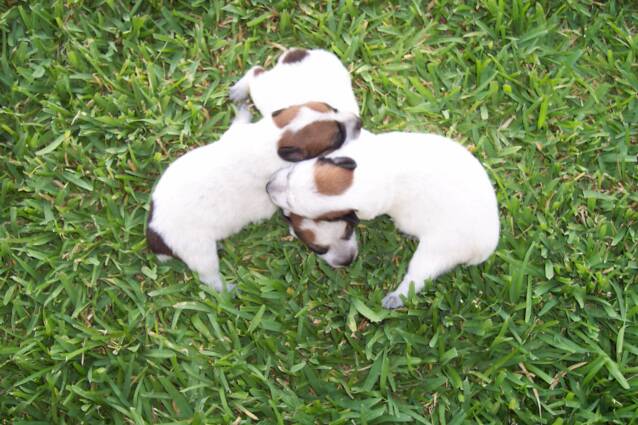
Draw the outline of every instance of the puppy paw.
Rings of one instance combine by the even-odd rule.
[[[206,285],[212,288],[218,292],[224,292],[222,291],[232,292],[236,285],[232,284],[224,283],[220,276],[210,275],[200,275],[200,281]]]
[[[233,299],[237,298],[238,294],[240,294],[240,289],[234,284],[226,284],[225,292],[223,289],[222,292],[227,293],[228,293],[231,299]]]
[[[236,103],[240,103],[246,100],[248,95],[248,91],[245,82],[240,81],[232,86],[229,90],[229,97],[232,102]]]
[[[236,285],[234,284],[224,283],[220,283],[213,286],[216,291],[219,292],[225,292],[232,293],[234,296],[238,289],[236,291]]]
[[[387,309],[394,309],[398,308],[403,307],[404,304],[399,295],[393,292],[386,295],[382,301],[382,306]]]

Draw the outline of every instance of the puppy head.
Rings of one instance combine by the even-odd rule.
[[[354,230],[358,220],[354,213],[347,214],[341,217],[330,220],[311,220],[295,214],[284,212],[284,216],[289,224],[291,235],[295,236],[316,253],[331,266],[336,268],[350,265],[354,260],[358,253],[358,247],[356,235]]]
[[[358,137],[361,127],[361,120],[357,115],[352,113],[340,112],[326,103],[316,102],[309,102],[304,104],[291,106],[272,113],[272,119],[275,125],[283,131],[277,147],[277,153],[282,159],[292,162],[296,162],[315,157],[339,148],[345,143]]]
[[[283,209],[299,215],[313,219],[327,220],[339,218],[353,211],[351,201],[348,195],[354,181],[356,165],[355,161],[348,157],[321,157],[284,168],[274,173],[266,187],[268,193],[273,203]]]

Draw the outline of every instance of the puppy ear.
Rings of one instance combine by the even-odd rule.
[[[307,158],[303,151],[299,148],[291,146],[283,146],[278,149],[277,153],[283,160],[291,162],[298,162]]]
[[[340,218],[340,219],[345,221],[350,224],[355,225],[359,224],[359,219],[355,212],[352,209],[349,213],[341,217]]]
[[[335,150],[340,147],[345,139],[345,135],[339,123],[335,121],[314,121],[294,132],[289,130],[284,132],[278,143],[278,153],[281,158],[288,161],[295,162],[316,157],[329,151]],[[275,123],[281,117],[288,114],[287,109],[275,119]]]
[[[356,169],[357,165],[353,159],[349,157],[333,157],[329,158],[323,157],[318,160],[330,163],[338,167],[348,170],[352,170]]]
[[[354,224],[358,224],[359,220],[354,211],[355,210],[338,210],[336,211],[328,212],[316,217],[316,220],[323,221],[345,221]]]

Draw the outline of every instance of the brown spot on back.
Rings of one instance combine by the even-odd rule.
[[[153,216],[154,208],[154,204],[151,200],[149,215],[147,221],[147,229],[146,233],[147,243],[152,252],[156,254],[169,255],[167,256],[177,257],[173,252],[170,247],[168,247],[161,236],[154,230],[150,226]]]
[[[303,49],[293,49],[286,52],[282,60],[282,62],[287,64],[299,62],[301,61],[309,54],[307,50]]]
[[[317,161],[314,170],[314,178],[316,187],[318,192],[325,195],[338,195],[343,193],[352,185],[353,179],[353,170],[340,167],[330,162],[322,161]],[[347,210],[344,214],[349,212]]]
[[[321,102],[308,102],[301,105],[295,105],[285,108],[276,111],[272,113],[272,117],[276,125],[280,128],[282,128],[286,126],[295,119],[300,109],[304,106],[321,113],[332,112],[337,111],[329,105],[325,103]]]
[[[316,237],[313,231],[308,229],[303,229],[302,225],[304,217],[292,213],[288,216],[288,220],[298,238],[312,250],[316,253],[320,254],[325,254],[328,250],[328,248],[324,246],[315,244],[314,242]]]

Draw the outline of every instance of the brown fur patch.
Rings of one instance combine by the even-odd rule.
[[[301,226],[304,219],[303,217],[295,214],[290,214],[289,219],[290,223],[299,239],[303,241],[304,243],[309,244],[313,243],[315,239],[315,235],[313,231],[304,229],[303,230]]]
[[[339,148],[343,142],[344,136],[343,131],[336,121],[318,121],[307,125],[296,132],[288,131],[284,132],[278,143],[278,149],[280,152],[285,151],[292,151],[291,157],[282,156],[283,159],[291,161],[298,161],[318,156],[331,150]]]
[[[304,217],[291,213],[287,218],[294,231],[298,238],[314,252],[320,254],[325,254],[328,250],[328,248],[324,246],[315,244],[315,235],[313,231],[306,229],[302,229],[302,224]]]
[[[338,195],[343,193],[352,185],[353,179],[353,170],[340,167],[329,162],[317,161],[314,170],[314,178],[316,187],[318,192],[325,195]]]
[[[253,72],[253,76],[255,77],[265,72],[265,69],[261,67],[257,67],[259,68],[255,68]]]
[[[283,58],[282,62],[287,64],[299,62],[303,60],[308,54],[308,51],[304,49],[292,49],[285,53],[285,55]]]
[[[300,109],[304,106],[321,113],[332,112],[336,110],[326,103],[318,102],[308,102],[301,105],[296,105],[281,109],[272,113],[272,117],[276,125],[280,128],[282,128],[286,126],[295,119]]]
[[[153,201],[151,201],[149,215],[147,221],[147,229],[146,233],[147,243],[149,247],[153,253],[171,256],[177,258],[173,252],[170,247],[168,247],[161,236],[155,231],[150,227],[150,223],[153,217],[154,206]]]

